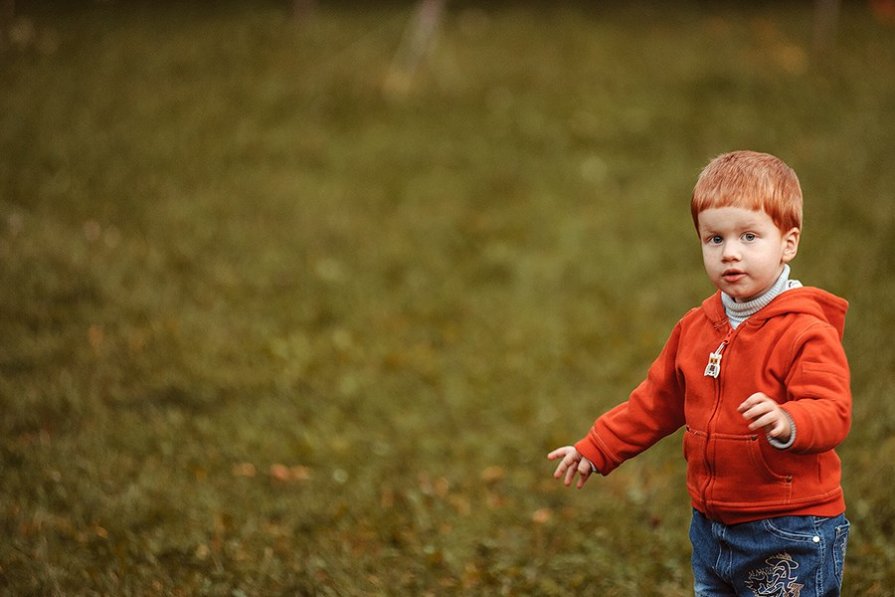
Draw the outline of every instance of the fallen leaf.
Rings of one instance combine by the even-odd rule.
[[[486,468],[482,471],[480,476],[481,480],[487,483],[494,483],[501,480],[505,477],[505,469],[497,465],[493,465]]]

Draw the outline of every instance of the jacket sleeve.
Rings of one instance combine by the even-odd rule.
[[[851,407],[850,374],[847,360],[837,329],[819,321],[800,334],[794,344],[792,366],[786,382],[787,390],[787,401],[782,407],[791,417],[796,429],[795,440],[790,449],[798,453],[816,453],[833,449],[847,437],[851,422]]]
[[[684,424],[683,379],[677,375],[676,358],[681,332],[680,322],[674,329],[660,354],[650,367],[646,378],[631,394],[628,400],[612,409],[597,419],[586,437],[579,441],[574,447],[589,460],[601,474],[607,475],[625,461],[643,452],[664,437],[674,432]]]

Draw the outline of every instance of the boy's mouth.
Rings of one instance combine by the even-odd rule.
[[[730,283],[734,283],[745,277],[745,273],[740,270],[732,270],[726,270],[722,273],[722,277],[726,282]]]

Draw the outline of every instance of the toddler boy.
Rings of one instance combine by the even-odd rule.
[[[802,224],[802,194],[796,173],[778,158],[764,153],[737,151],[714,158],[700,174],[692,195],[691,212],[700,241],[706,273],[718,291],[680,319],[645,379],[626,400],[597,419],[584,440],[552,451],[547,458],[560,461],[553,475],[569,486],[576,477],[580,489],[594,472],[604,475],[684,426],[684,454],[687,464],[687,486],[693,508],[690,536],[696,596],[839,595],[849,526],[841,484],[841,463],[834,449],[848,435],[851,416],[849,369],[841,341],[848,302],[818,288],[805,287],[790,278],[789,264],[797,254]]]

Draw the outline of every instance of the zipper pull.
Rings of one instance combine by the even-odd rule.
[[[708,363],[704,372],[704,376],[711,377],[717,379],[720,373],[720,367],[722,356],[722,352],[728,343],[733,332],[732,328],[727,334],[715,351],[710,353]]]

